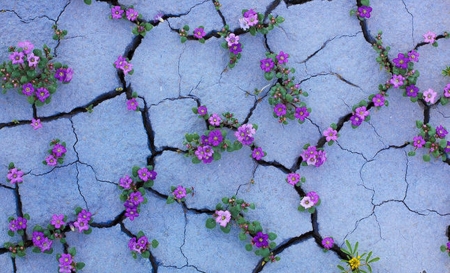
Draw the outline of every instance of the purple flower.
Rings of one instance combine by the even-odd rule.
[[[279,117],[285,115],[286,113],[286,106],[284,104],[280,103],[276,105],[274,109],[275,114]]]
[[[258,14],[252,9],[250,9],[243,13],[244,18],[248,18],[253,16]]]
[[[436,127],[436,133],[438,137],[443,139],[448,133],[448,132],[442,125],[438,125],[440,126]]]
[[[133,208],[137,208],[137,207],[134,202],[130,199],[128,198],[124,203],[124,207],[127,208],[131,208],[129,209]]]
[[[154,16],[154,20],[157,21],[162,22],[160,23],[164,22],[163,16],[165,15],[160,11]]]
[[[137,244],[136,239],[135,237],[134,237],[130,239],[128,245],[129,249],[132,251],[136,250],[135,249],[135,245]]]
[[[220,130],[217,129],[212,131],[209,134],[208,141],[211,145],[215,147],[215,146],[219,146],[223,139],[223,138],[222,134]]]
[[[354,114],[354,115],[351,116],[350,119],[352,126],[357,126],[361,125],[361,124],[363,120],[359,115]]]
[[[36,96],[41,102],[45,102],[45,101],[50,95],[49,91],[45,88],[43,87],[39,87],[41,88],[38,88],[36,92]]]
[[[59,265],[59,273],[72,273],[73,266],[71,265]]]
[[[183,186],[179,185],[178,187],[174,189],[173,194],[175,198],[179,200],[185,197],[186,195],[186,190]]]
[[[115,67],[118,69],[122,69],[124,64],[127,60],[122,56],[118,56],[117,60],[114,63]]]
[[[312,157],[316,157],[317,153],[317,148],[314,146],[310,146],[302,152],[301,156],[303,160],[303,161],[307,161],[308,159]]]
[[[208,164],[212,162],[213,161],[213,157],[211,156],[205,156],[204,158],[203,156],[202,162],[206,164]]]
[[[14,219],[10,221],[9,226],[9,230],[14,232],[18,230],[17,222],[18,221]]]
[[[119,182],[119,186],[120,186],[125,189],[130,189],[130,187],[133,181],[132,180],[130,177],[131,176],[125,175],[124,177],[120,178]]]
[[[72,68],[66,68],[66,75],[62,82],[66,83],[70,82],[73,77],[73,75],[74,73]]]
[[[32,239],[33,245],[37,247],[41,247],[42,243],[45,237],[43,232],[33,231],[32,235]]]
[[[58,158],[62,156],[67,152],[66,148],[62,145],[58,143],[56,143],[53,148],[52,151],[52,152],[56,159],[57,158]]]
[[[218,115],[214,113],[214,114],[211,115],[208,120],[211,125],[215,126],[219,126],[221,121],[221,119]]]
[[[408,55],[409,61],[414,62],[418,62],[418,60],[419,56],[420,56],[418,52],[414,50],[412,50],[408,52]]]
[[[272,59],[270,58],[266,58],[268,59],[264,59],[260,61],[261,65],[260,63],[260,67],[263,71],[267,72],[270,72],[273,67],[274,67],[274,63]]]
[[[322,240],[322,246],[326,249],[328,250],[332,248],[334,244],[334,241],[332,237],[327,237]]]
[[[366,19],[370,18],[370,13],[372,10],[372,8],[368,6],[360,6],[362,7],[358,7],[358,13],[357,13],[359,17],[364,18],[368,18]]]
[[[376,107],[380,107],[384,105],[385,98],[384,97],[382,94],[379,93],[375,95],[372,99],[372,101]]]
[[[300,175],[296,173],[289,173],[286,179],[287,182],[293,186],[295,186],[300,180]]]
[[[195,152],[195,154],[199,160],[201,160],[207,156],[204,151],[204,148],[202,146],[198,146]]]
[[[151,175],[150,171],[145,167],[142,168],[138,170],[138,174],[139,178],[145,182],[149,180]]]
[[[319,150],[316,157],[316,161],[315,165],[316,167],[320,167],[326,160],[327,159],[326,154],[327,153],[323,150]]]
[[[128,100],[127,99],[126,105],[127,103],[127,109],[129,110],[136,111],[138,107],[138,103],[136,99],[137,98],[132,98]]]
[[[59,215],[56,214],[52,215],[51,224],[52,225],[58,229],[65,225],[64,219],[64,215],[62,214]]]
[[[205,106],[199,106],[197,110],[198,114],[201,116],[205,116],[207,113],[207,107]]]
[[[134,21],[136,20],[138,16],[138,12],[132,8],[129,8],[126,12],[126,16],[129,21]]]
[[[27,219],[22,217],[18,217],[16,221],[17,229],[20,230],[25,230],[27,227]]]
[[[61,253],[61,256],[58,261],[59,261],[60,267],[61,265],[64,266],[68,266],[72,264],[73,260],[71,254],[67,254],[63,253],[62,255]]]
[[[244,19],[247,23],[248,26],[254,26],[258,24],[258,16],[253,10],[249,10],[253,12],[253,15],[249,15],[246,17],[244,13]]]
[[[126,60],[123,64],[122,69],[125,75],[129,73],[132,69],[133,65],[132,64],[127,62]]]
[[[132,193],[131,193],[129,197],[129,198],[133,203],[136,207],[137,206],[141,203],[144,202],[144,199],[141,193],[142,192],[137,191]]]
[[[111,8],[111,15],[113,19],[121,19],[124,12],[124,10],[122,10],[120,6],[115,6]]]
[[[214,151],[209,145],[205,145],[204,147],[203,145],[203,151],[206,156],[207,157],[211,157],[213,155]]]
[[[12,62],[12,64],[22,64],[24,62],[23,59],[24,55],[23,52],[12,52],[9,56],[9,58]]]
[[[256,147],[258,148],[253,149],[252,154],[252,158],[256,159],[254,160],[260,160],[263,156],[264,158],[264,153],[261,147]]]
[[[407,69],[408,65],[409,59],[405,57],[405,55],[401,53],[398,53],[398,57],[393,59],[393,61],[396,67],[403,69]]]
[[[30,54],[33,50],[34,49],[34,45],[31,42],[27,41],[23,41],[18,43],[18,46],[22,48],[24,53],[26,54]]]
[[[294,116],[296,117],[294,118],[300,119],[298,120],[304,121],[309,115],[308,109],[305,107],[298,107],[300,108],[296,108]]]
[[[29,67],[36,67],[40,59],[37,55],[36,57],[32,52],[27,58]]]
[[[92,213],[84,209],[82,209],[78,214],[78,219],[81,219],[87,222],[89,222],[91,219]]]
[[[201,27],[194,29],[194,34],[193,34],[195,38],[200,39],[202,39],[206,34],[203,28],[204,27]]]
[[[368,112],[365,106],[362,106],[355,109],[355,114],[362,118],[363,119],[369,115],[369,110]]]
[[[391,79],[389,80],[389,84],[390,83],[396,88],[401,87],[399,86],[403,85],[403,82],[405,78],[401,75],[393,75]]]
[[[77,229],[78,227],[78,231],[81,232],[85,231],[89,229],[89,225],[88,222],[82,219],[78,218],[73,224]]]
[[[234,33],[230,33],[225,39],[227,41],[228,47],[230,47],[235,44],[238,44],[239,42],[239,36],[235,35]]]
[[[410,97],[416,97],[418,93],[419,89],[415,85],[411,84],[411,85],[406,86],[406,95]]]
[[[43,127],[42,126],[40,119],[34,119],[34,117],[31,121],[31,126],[32,126],[34,130],[36,130]]]
[[[328,142],[332,140],[335,141],[337,140],[337,131],[330,127],[323,132],[323,136],[327,137],[326,138],[327,143]]]
[[[288,58],[289,56],[288,54],[283,52],[284,51],[280,51],[280,52],[276,57],[277,61],[278,59],[278,64],[284,64],[288,62]]]
[[[258,248],[264,248],[268,247],[268,234],[265,234],[259,231],[252,239],[252,244],[253,244]]]
[[[423,99],[427,102],[430,103],[434,103],[437,95],[437,92],[433,91],[435,90],[429,89],[425,91],[424,91],[423,95]]]
[[[57,162],[56,158],[52,155],[48,155],[45,159],[45,160],[47,164],[47,165],[52,166],[56,166]]]
[[[58,80],[62,82],[66,77],[67,70],[64,68],[58,68],[55,72],[55,73],[54,77]]]
[[[157,172],[156,172],[152,170],[150,170],[149,179],[151,180],[155,180],[157,176]]]
[[[425,145],[425,141],[422,136],[419,135],[419,136],[414,137],[413,140],[413,146],[417,148],[420,148],[424,146]]]
[[[41,252],[43,252],[51,249],[53,241],[46,237],[44,237],[41,243],[40,250],[41,248]]]
[[[27,83],[22,86],[22,93],[27,96],[30,96],[34,94],[34,90],[35,90],[32,83]]]
[[[446,147],[444,148],[444,152],[449,153],[450,151],[450,141],[447,141]]]
[[[427,33],[423,35],[424,39],[424,42],[427,43],[433,44],[434,43],[436,38],[436,34],[430,31],[428,32]]]
[[[145,251],[147,249],[148,245],[148,239],[145,235],[143,236],[139,238],[138,238],[136,243]]]
[[[310,198],[311,202],[313,202],[314,206],[315,205],[317,204],[319,200],[319,196],[316,192],[313,191],[309,192],[305,195]]]
[[[138,218],[139,214],[137,211],[137,208],[126,208],[125,216],[131,220],[132,222],[137,216]]]
[[[13,168],[11,169],[10,169],[7,175],[7,179],[9,180],[11,184],[14,184],[23,182],[23,172],[17,169],[18,168]]]
[[[450,83],[446,85],[444,89],[444,97],[449,98],[450,98]]]
[[[244,124],[240,126],[241,130],[247,135],[249,136],[253,136],[256,132],[255,127],[254,129],[252,124]]]
[[[229,46],[229,51],[234,54],[236,55],[240,53],[241,51],[242,53],[242,48],[241,43],[236,43],[238,44],[233,44],[230,48]]]
[[[229,211],[225,210],[226,211],[220,210],[219,211],[215,211],[215,213],[217,216],[215,219],[215,220],[220,226],[225,227],[226,227],[229,222],[230,222],[231,218],[231,214]]]

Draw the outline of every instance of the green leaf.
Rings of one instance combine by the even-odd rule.
[[[197,164],[201,162],[195,155],[192,159],[192,163]]]
[[[270,232],[268,235],[268,238],[273,241],[274,240],[278,237],[277,236],[275,233]]]
[[[34,247],[32,250],[32,252],[37,253],[41,253],[41,251],[38,247]]]
[[[181,43],[185,43],[187,40],[187,38],[183,36],[183,37],[180,38],[181,42]]]
[[[153,248],[157,248],[159,244],[159,242],[155,239],[153,239],[151,244]]]
[[[275,242],[271,242],[269,245],[270,250],[271,249],[274,249],[276,247],[276,243]]]
[[[8,234],[11,238],[12,237],[14,236],[14,232],[10,230],[8,230]]]
[[[138,170],[141,169],[137,166],[133,166],[132,171],[132,175],[135,177],[139,176],[138,175]]]
[[[211,229],[215,228],[216,224],[216,221],[212,218],[208,218],[206,221],[206,222],[205,226],[209,229]]]
[[[88,235],[92,233],[92,228],[90,228],[82,233],[84,233],[84,234]]]
[[[439,146],[442,148],[446,148],[447,146],[447,140],[445,139],[441,139],[439,143]]]
[[[252,251],[253,248],[251,244],[247,244],[246,243],[245,248],[247,251]]]
[[[247,237],[245,233],[241,232],[239,234],[239,239],[243,241],[246,240]]]
[[[166,204],[169,204],[174,203],[175,200],[173,196],[169,196],[167,199]]]
[[[150,257],[150,253],[147,249],[147,251],[144,251],[141,255],[143,258],[148,259]]]
[[[77,270],[82,270],[84,268],[85,264],[86,263],[81,262],[77,262],[75,266]]]
[[[221,154],[218,152],[214,152],[213,156],[214,160],[220,160],[221,158]]]
[[[429,154],[425,154],[424,156],[423,154],[423,159],[425,162],[429,162],[430,160],[430,155]]]
[[[415,151],[410,151],[409,153],[408,151],[408,156],[414,156],[416,154]]]
[[[265,72],[264,77],[265,75],[265,79],[268,81],[271,81],[275,75],[275,72],[273,71],[269,72]]]
[[[92,1],[90,0],[84,0],[84,3],[88,5],[91,5]]]
[[[154,181],[152,180],[148,180],[148,181],[144,183],[144,186],[145,188],[149,188],[153,187],[154,183]]]
[[[423,124],[424,123],[419,120],[416,120],[416,126],[418,129],[422,128]]]
[[[224,233],[228,234],[229,233],[231,229],[231,225],[228,225],[225,227],[220,226],[220,228]]]

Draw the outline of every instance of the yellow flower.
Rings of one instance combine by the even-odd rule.
[[[358,256],[356,257],[351,257],[353,258],[348,261],[350,262],[348,262],[352,270],[359,268],[360,264],[360,258],[362,257]]]

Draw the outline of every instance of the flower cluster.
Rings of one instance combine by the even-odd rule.
[[[275,233],[262,233],[263,229],[260,223],[256,221],[251,222],[245,219],[243,213],[248,211],[248,208],[254,209],[256,205],[248,203],[241,199],[237,199],[233,196],[230,198],[226,197],[222,198],[222,203],[216,204],[216,210],[212,218],[208,218],[206,221],[206,227],[212,229],[216,227],[216,223],[220,225],[220,229],[225,233],[229,233],[231,229],[231,220],[235,221],[241,230],[238,237],[243,241],[250,237],[250,242],[245,247],[247,251],[252,251],[254,246],[256,247],[255,254],[264,258],[264,262],[272,261],[271,262],[277,261],[281,258],[275,256],[272,251],[276,246],[275,240],[277,236]]]
[[[308,93],[300,89],[299,84],[294,84],[295,78],[294,76],[290,77],[290,73],[295,73],[295,69],[286,67],[287,66],[289,55],[281,50],[278,55],[269,52],[265,53],[267,58],[260,60],[260,67],[265,73],[265,78],[270,82],[275,76],[279,81],[270,89],[268,103],[274,107],[274,111],[273,115],[280,123],[287,124],[287,119],[293,120],[297,119],[299,123],[303,123],[309,115],[312,112],[300,98],[301,95],[308,96]],[[256,92],[260,93],[262,90]]]
[[[353,106],[353,112],[351,117],[350,118],[352,128],[356,128],[361,125],[363,121],[367,121],[366,122],[370,120],[370,113],[367,108],[367,102],[364,100],[360,102],[360,104]]]
[[[9,62],[5,62],[0,65],[1,88],[5,90],[16,88],[20,94],[25,95],[29,103],[39,106],[50,103],[52,94],[56,93],[57,83],[56,79],[63,83],[69,83],[73,76],[73,70],[67,66],[57,62],[55,63],[51,62],[53,58],[50,48],[44,45],[43,50],[38,49],[34,49],[34,45],[28,41],[23,41],[18,43],[18,47],[11,46],[9,49],[10,53],[9,58]]]
[[[132,167],[132,177],[126,175],[120,179],[119,183],[119,187],[122,191],[120,198],[121,201],[124,202],[125,212],[125,216],[133,222],[134,218],[139,216],[140,209],[140,205],[147,203],[147,199],[144,197],[145,193],[144,188],[150,188],[152,187],[157,176],[157,172],[154,171],[152,166],[148,166],[140,168],[137,166]]]
[[[92,213],[80,207],[77,207],[75,211],[77,215],[77,220],[70,224],[73,231],[75,227],[76,228],[77,228],[79,232],[83,232],[86,234],[90,234],[92,231],[90,224],[93,221],[91,217]]]
[[[133,7],[133,6],[128,7],[122,6],[113,6],[111,9],[111,13],[110,18],[113,19],[124,19],[129,21],[135,24],[135,26],[132,30],[133,35],[140,35],[145,38],[146,33],[151,30],[154,26],[150,23],[142,21],[142,15],[137,12]]]
[[[300,202],[300,206],[298,208],[299,211],[303,211],[307,210],[310,213],[314,213],[315,211],[315,207],[319,206],[321,202],[319,196],[316,192],[312,191],[310,192],[309,192],[303,197],[302,198]]]
[[[241,54],[243,47],[242,43],[239,41],[240,37],[231,32],[229,32],[228,25],[226,25],[219,34],[225,38],[225,41],[221,43],[221,46],[229,51],[229,62],[228,66],[229,68],[233,68],[241,57]]]
[[[204,38],[206,34],[206,33],[203,26],[199,26],[193,30],[193,37],[201,43],[205,43],[205,39]],[[181,43],[185,43],[187,41],[188,37],[188,32],[190,28],[188,25],[185,25],[184,27],[179,30],[179,32]]]
[[[45,165],[54,166],[58,164],[63,164],[65,155],[67,151],[66,148],[66,144],[65,142],[61,142],[61,144],[59,139],[55,139],[50,142],[50,145],[52,148],[48,150],[49,155],[48,155],[42,163]]]
[[[59,254],[59,252],[56,256],[56,257],[59,263],[59,273],[70,273],[75,272],[84,268],[85,264],[81,262],[75,262],[74,257],[76,254],[76,249],[73,247],[68,250],[68,253]]]
[[[350,268],[346,269],[340,265],[336,266],[341,270],[340,273],[361,272],[367,272],[363,267],[367,267],[368,272],[373,272],[370,264],[379,260],[380,258],[376,257],[372,259],[372,250],[368,253],[364,253],[360,255],[357,250],[358,250],[358,241],[353,248],[351,244],[346,240],[347,249],[341,248],[341,251],[345,253],[348,258],[340,261],[343,262]]]
[[[254,138],[257,128],[257,124],[245,124],[239,125],[238,119],[235,119],[231,113],[226,113],[222,114],[223,119],[217,114],[208,114],[207,106],[199,106],[192,109],[194,113],[200,115],[198,116],[208,122],[208,129],[205,134],[200,136],[196,133],[192,134],[186,133],[184,144],[188,150],[185,156],[192,156],[192,163],[210,163],[214,160],[219,160],[221,157],[221,152],[227,151],[230,152],[241,149],[245,145],[249,146],[253,150],[252,155],[254,159],[259,160],[267,154],[260,148],[253,144]],[[234,129],[237,140],[232,143],[227,137],[227,130],[224,128]]]
[[[133,65],[130,63],[128,58],[124,58],[123,56],[119,56],[117,60],[114,63],[115,68],[118,69],[122,70],[125,75],[128,74],[132,75],[134,72]]]
[[[286,176],[288,177],[285,179],[287,183],[291,184],[289,185],[300,187],[301,183],[305,183],[306,182],[306,178],[305,177],[301,177],[300,174],[296,173],[290,173]]]
[[[448,157],[448,153],[450,152],[450,141],[447,141],[445,137],[447,136],[448,132],[441,124],[435,128],[418,120],[416,122],[416,126],[420,131],[419,135],[415,136],[410,144],[415,148],[407,154],[410,156],[415,156],[415,151],[419,148],[427,148],[429,152],[423,155],[423,160],[427,162],[430,161],[432,155],[436,159],[442,156],[442,160],[446,161]]]
[[[180,185],[176,186],[178,187],[172,186],[171,187],[171,191],[172,195],[169,195],[166,202],[168,204],[170,204],[176,201],[180,203],[181,202],[185,202],[187,194],[191,194],[193,192],[193,188],[186,188]]]
[[[11,162],[8,167],[9,172],[8,170],[7,178],[6,176],[8,182],[12,184],[18,184],[23,182],[23,176],[24,174],[22,170],[21,172],[21,169],[15,167],[14,163],[12,162]]]
[[[264,14],[258,13],[252,9],[244,9],[242,11],[243,17],[239,19],[240,28],[245,31],[249,31],[251,35],[256,35],[257,31],[258,32],[264,35],[266,34],[276,26],[284,22],[284,18],[280,16],[274,17],[273,15],[269,14],[268,18],[270,23],[266,24],[263,24]]]
[[[327,157],[326,158],[326,153],[323,149],[319,148],[319,149],[315,146],[311,146],[307,143],[303,148],[304,148],[304,150],[301,155],[302,159],[302,165],[306,166],[307,165],[313,165],[317,167],[319,167],[326,161]]]
[[[24,217],[17,217],[17,219],[13,218],[15,217],[8,217],[9,225],[8,235],[12,237],[14,236],[14,232],[16,232],[20,235],[23,236],[25,231],[27,227],[27,220],[31,219],[30,218],[29,215],[25,214]]]
[[[129,240],[128,247],[132,253],[133,258],[135,259],[137,258],[137,254],[140,254],[143,258],[148,259],[150,256],[149,248],[151,247],[156,248],[159,244],[157,240],[154,240],[150,243],[147,238],[142,231],[139,231],[139,232],[136,237],[133,237]]]
[[[50,238],[46,237],[44,233],[40,231],[39,231],[34,230],[32,234],[32,242],[34,247],[33,250],[34,253],[44,252],[48,254],[51,254],[53,250],[52,251],[52,246],[53,242]]]

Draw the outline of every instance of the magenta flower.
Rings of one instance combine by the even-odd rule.
[[[323,132],[323,136],[327,137],[326,138],[327,143],[328,142],[332,140],[335,141],[337,140],[337,131],[330,127]]]
[[[205,145],[204,147],[203,145],[203,151],[206,156],[209,157],[213,155],[214,151],[209,145]]]
[[[227,41],[228,47],[232,47],[231,46],[239,43],[239,36],[235,35],[234,33],[230,33],[225,39]]]
[[[259,232],[255,233],[257,234],[252,238],[252,244],[253,244],[258,248],[267,248],[269,244],[268,241],[268,234],[263,233],[259,231]]]
[[[145,182],[149,180],[150,172],[146,167],[144,167],[138,170],[138,174],[139,178]]]
[[[33,95],[35,90],[32,83],[27,83],[22,86],[22,93],[27,96],[29,96]]]
[[[438,125],[440,126],[436,127],[436,135],[440,138],[442,139],[446,137],[445,136],[449,133],[448,132],[442,125]]]
[[[57,162],[56,158],[52,155],[48,155],[45,159],[45,160],[47,164],[47,165],[52,166],[56,166]]]
[[[132,8],[129,8],[126,12],[126,16],[129,21],[135,21],[137,19],[138,15],[139,15],[137,11]]]
[[[370,19],[368,18],[370,18],[370,14],[372,10],[373,9],[369,6],[360,6],[362,7],[358,7],[358,13],[357,13],[359,17],[364,18]]]
[[[289,173],[286,179],[287,182],[293,186],[295,186],[300,180],[300,175],[296,173]]]
[[[369,114],[369,110],[368,112],[365,106],[362,106],[355,109],[355,114],[359,116],[360,118],[364,120],[366,116],[367,117]]]
[[[123,176],[125,177],[120,178],[119,182],[119,186],[120,186],[125,189],[130,189],[132,182],[133,182],[131,178],[127,175]]]
[[[206,155],[202,160],[203,163],[208,164],[212,162],[213,161],[213,157],[212,156],[208,156]]]
[[[21,64],[25,61],[23,59],[24,55],[23,52],[12,52],[9,56],[9,58],[12,62],[12,64]]]
[[[46,237],[43,238],[40,248],[42,253],[43,252],[51,249],[53,241]]]
[[[18,230],[17,221],[14,219],[10,221],[9,224],[9,230],[14,232]]]
[[[253,16],[258,14],[252,9],[250,9],[243,13],[244,18],[248,18]]]
[[[31,121],[31,126],[32,126],[34,130],[36,130],[40,128],[42,128],[42,124],[40,120],[41,119],[34,119],[34,117]]]
[[[274,67],[274,63],[272,59],[270,58],[266,58],[268,59],[264,59],[260,61],[261,65],[260,63],[260,67],[263,71],[267,72],[270,72],[273,67]]]
[[[123,66],[126,61],[126,60],[127,59],[122,56],[118,56],[117,60],[114,63],[115,67],[118,69],[123,69]]]
[[[36,67],[40,59],[37,55],[36,57],[32,52],[27,58],[29,67]]]
[[[238,141],[242,143],[244,145],[251,145],[254,139],[252,136],[254,135],[256,131],[255,128],[253,128],[252,124],[242,124],[235,133],[235,135]]]
[[[165,15],[160,11],[154,16],[154,20],[157,21],[162,22],[160,23],[164,22],[163,16]]]
[[[236,55],[240,53],[241,51],[242,53],[242,47],[240,43],[236,43],[238,44],[235,44],[230,47],[229,46],[229,51],[234,54]]]
[[[303,160],[303,161],[307,161],[308,159],[312,157],[316,157],[317,153],[317,148],[314,146],[310,146],[302,152],[301,156]]]
[[[449,98],[450,98],[450,83],[446,85],[444,89],[444,97]]]
[[[275,113],[278,117],[282,116],[286,114],[286,106],[284,104],[280,103],[278,104],[274,107],[274,111]]]
[[[74,72],[72,68],[66,68],[66,76],[63,80],[64,83],[66,83],[70,82],[73,77]]]
[[[221,121],[221,119],[218,115],[214,113],[214,114],[211,115],[208,120],[211,125],[215,126],[219,126]]]
[[[450,151],[450,141],[447,141],[446,147],[444,148],[444,152],[449,153]]]
[[[206,157],[204,150],[205,149],[201,146],[198,146],[195,152],[195,154],[199,160],[201,160],[205,157]]]
[[[85,231],[89,229],[89,225],[88,222],[82,219],[78,218],[77,221],[76,220],[73,224],[75,228],[76,227],[77,228],[79,232],[81,232]]]
[[[34,45],[31,42],[27,41],[23,41],[18,43],[18,46],[22,48],[24,53],[26,54],[30,54],[33,50],[34,49]]]
[[[198,114],[201,116],[205,116],[207,113],[207,107],[205,106],[199,106],[197,110]]]
[[[59,215],[56,214],[52,215],[51,224],[52,225],[58,229],[64,226],[65,224],[64,219],[64,215],[62,214]]]
[[[409,61],[409,59],[405,57],[405,55],[401,53],[398,53],[398,57],[393,59],[393,61],[396,67],[403,69],[407,69]]]
[[[178,187],[174,189],[173,194],[176,199],[180,200],[186,196],[186,190],[183,186],[179,185]]]
[[[11,169],[10,169],[7,175],[7,179],[9,180],[11,184],[14,184],[23,182],[23,172],[17,169],[18,168],[13,168]]]
[[[412,50],[408,52],[408,55],[409,61],[414,62],[418,62],[419,54],[417,51],[413,50]]]
[[[132,69],[133,64],[132,66],[132,64],[125,61],[123,64],[123,65],[122,69],[125,75],[129,73]]]
[[[132,221],[137,217],[139,216],[139,212],[138,214],[137,209],[136,207],[132,208],[126,208],[125,216],[131,220]]]
[[[258,160],[262,159],[263,156],[264,158],[264,152],[261,147],[256,147],[258,148],[253,149],[252,153],[252,157],[253,159]]]
[[[334,241],[332,237],[327,237],[322,240],[322,246],[326,249],[328,250],[332,248],[334,244]]]
[[[56,159],[57,158],[58,158],[62,156],[67,152],[66,148],[62,145],[58,143],[56,143],[53,147],[52,152]]]
[[[137,239],[137,244],[145,251],[147,249],[148,245],[148,239],[145,235]]]
[[[403,85],[404,82],[403,82],[405,78],[401,75],[393,75],[389,82],[396,88],[398,88]]]
[[[41,88],[38,88],[36,92],[36,96],[41,102],[45,102],[45,101],[50,95],[49,91],[45,88],[43,87],[39,87]]]
[[[61,256],[58,261],[59,261],[60,267],[61,265],[65,266],[68,266],[72,264],[73,260],[71,254],[67,254],[63,253],[62,255],[61,253]]]
[[[327,159],[326,154],[327,153],[323,150],[319,150],[316,156],[316,160],[315,165],[316,167],[320,167],[326,160]]]
[[[436,34],[430,31],[428,32],[427,33],[423,35],[424,39],[424,42],[427,43],[433,44],[434,43],[436,38]]]
[[[132,98],[128,100],[127,99],[126,105],[127,103],[127,109],[129,110],[136,111],[138,107],[138,103],[136,99],[137,98]]]
[[[20,230],[25,230],[27,227],[27,219],[22,217],[17,217],[16,223],[17,225],[17,229]]]
[[[315,205],[317,204],[319,200],[319,196],[316,192],[313,191],[309,192],[305,195],[310,198],[311,202],[313,202],[314,206]]]
[[[223,141],[223,137],[221,131],[217,129],[210,132],[208,137],[208,141],[211,145],[215,147],[215,146],[219,146],[222,141]]]
[[[229,211],[225,210],[226,211],[218,210],[220,211],[215,211],[215,213],[217,216],[215,220],[220,226],[225,227],[226,227],[229,222],[230,222],[231,218],[231,214]]]
[[[258,24],[258,14],[252,9],[250,9],[244,13],[244,19],[249,27]]]
[[[416,97],[419,91],[419,87],[418,89],[415,85],[411,84],[411,85],[406,86],[406,95],[410,97]]]
[[[363,121],[360,116],[359,116],[355,114],[351,116],[350,119],[352,126],[357,126],[361,125],[362,121]]]
[[[70,82],[73,76],[73,70],[70,68],[58,68],[55,72],[55,73],[54,77],[58,80],[62,82],[66,83]]]
[[[437,94],[438,93],[431,89],[427,89],[429,90],[424,91],[423,95],[423,99],[427,102],[433,104],[435,101]]]
[[[123,15],[124,11],[125,10],[122,10],[120,6],[115,6],[111,8],[111,15],[113,19],[121,19]]]
[[[295,112],[294,117],[302,121],[304,121],[309,115],[308,109],[305,107],[298,107],[300,108],[296,108]]]
[[[372,101],[376,107],[380,107],[384,105],[385,98],[384,97],[382,94],[379,93],[375,95],[372,99]]]
[[[199,27],[194,30],[194,34],[193,34],[195,38],[200,39],[202,39],[206,34],[203,28],[204,27]]]
[[[32,239],[33,245],[37,247],[41,247],[42,243],[45,237],[43,232],[33,231],[32,235]]]
[[[278,59],[278,64],[284,64],[288,62],[288,58],[289,56],[288,54],[283,52],[284,51],[280,51],[280,52],[276,57],[277,61]]]
[[[413,140],[413,146],[416,148],[420,148],[424,146],[425,145],[425,141],[422,136],[419,135],[419,136],[414,137]]]
[[[78,214],[78,219],[80,219],[84,221],[89,222],[91,219],[92,213],[84,209],[82,209]]]
[[[142,192],[137,191],[136,192],[132,192],[129,197],[129,198],[133,203],[136,207],[137,206],[143,202],[144,202],[144,198],[141,193]]]

